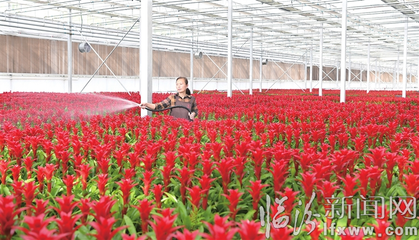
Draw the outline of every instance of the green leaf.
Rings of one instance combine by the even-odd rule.
[[[128,228],[128,230],[130,234],[130,235],[134,235],[136,236],[137,234],[135,226],[133,224],[132,220],[126,215],[124,215],[124,220],[126,224],[126,225],[130,226]]]
[[[209,222],[213,220],[214,216],[211,211],[211,206],[208,206],[204,213],[203,214],[204,220],[207,222]]]
[[[251,220],[252,219],[254,214],[256,211],[255,210],[251,210],[244,216],[243,220]]]
[[[87,227],[85,226],[83,226],[79,228],[80,229],[75,232],[75,239],[86,240],[87,240],[91,239],[88,234],[91,232],[87,229]]]
[[[183,224],[186,228],[190,230],[191,228],[191,223],[190,218],[184,205],[181,201],[178,202],[178,206],[177,208],[179,213],[180,219],[181,219]]]
[[[167,192],[164,193],[168,196],[168,200],[169,199],[175,203],[179,203],[178,202],[175,196]]]
[[[11,195],[10,190],[7,188],[8,187],[3,184],[1,184],[1,191],[2,195],[6,195],[7,196]]]

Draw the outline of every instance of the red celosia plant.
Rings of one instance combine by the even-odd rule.
[[[110,178],[109,178],[107,174],[100,174],[99,173],[98,178],[96,181],[98,185],[99,192],[101,196],[104,196],[106,191],[106,186]]]
[[[266,239],[264,234],[260,232],[261,224],[256,222],[247,220],[244,220],[239,223],[238,224],[238,232],[242,240],[261,240]]]
[[[21,208],[12,200],[16,197],[12,195],[8,196],[0,196],[0,235],[4,236],[8,240],[12,238],[13,234],[12,229],[15,224],[17,216],[26,208]]]
[[[222,196],[226,197],[226,198],[228,201],[228,205],[230,213],[230,217],[234,222],[237,213],[239,210],[237,207],[238,204],[240,200],[240,198],[243,194],[243,193],[236,189],[230,189],[228,190],[229,194],[228,195],[226,194],[222,194]]]
[[[233,222],[228,222],[228,216],[226,217],[220,217],[217,213],[214,217],[214,224],[211,224],[207,222],[204,223],[208,226],[209,233],[203,233],[202,235],[204,239],[209,240],[216,240],[220,239],[229,240],[233,239],[234,236],[238,229],[234,227],[233,228],[234,224]]]
[[[116,183],[120,186],[120,187],[122,194],[123,202],[124,206],[122,211],[122,215],[125,215],[127,211],[127,206],[125,206],[129,203],[129,199],[128,199],[131,191],[137,184],[132,182],[134,181],[131,179],[123,179],[119,182]]]
[[[148,232],[149,216],[154,207],[151,200],[144,199],[139,201],[139,204],[134,206],[139,212],[140,213],[141,223],[142,233],[144,234]]]
[[[227,194],[228,184],[230,183],[231,175],[232,171],[235,166],[234,159],[232,158],[225,158],[216,163],[217,165],[217,170],[218,170],[220,174],[222,179],[223,193],[226,194]]]
[[[257,216],[258,204],[259,203],[261,198],[262,198],[262,189],[270,185],[266,184],[261,184],[261,180],[256,180],[258,181],[249,181],[250,183],[250,190],[248,190],[251,195],[253,199],[253,210],[255,210],[254,218],[255,220]]]
[[[91,170],[94,168],[89,165],[90,164],[83,164],[79,166],[79,169],[74,170],[77,172],[78,172],[81,178],[82,187],[83,191],[86,191],[87,185],[87,180]]]
[[[173,226],[174,223],[177,217],[177,214],[173,215],[173,209],[167,208],[161,211],[162,216],[154,215],[153,214],[153,218],[155,222],[149,221],[150,224],[152,228],[156,235],[156,240],[165,240],[170,239],[175,236],[174,232],[178,229],[180,228],[180,226],[176,227]]]
[[[98,240],[112,240],[115,235],[120,231],[126,228],[128,228],[128,226],[122,226],[115,228],[113,228],[113,226],[116,222],[115,218],[113,217],[108,218],[100,217],[97,222],[91,222],[90,225],[96,230],[96,234],[90,234],[93,236]]]

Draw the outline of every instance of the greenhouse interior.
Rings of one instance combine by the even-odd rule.
[[[419,212],[417,208],[419,193],[419,1],[407,0],[99,0],[0,0],[0,238],[5,239],[61,239],[172,240],[288,239],[363,240],[383,239],[412,240],[419,239]]]

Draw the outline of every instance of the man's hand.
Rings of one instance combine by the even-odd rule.
[[[196,116],[195,112],[191,112],[193,113],[188,113],[189,116],[191,120],[194,120],[195,114]]]

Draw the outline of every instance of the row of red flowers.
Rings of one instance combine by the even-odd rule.
[[[140,96],[121,93],[95,95],[87,94],[1,93],[0,168],[1,179],[0,218],[0,234],[7,238],[38,239],[42,237],[54,239],[109,239],[116,238],[133,239],[141,235],[160,240],[172,237],[179,239],[193,239],[200,237],[207,239],[265,239],[259,219],[259,206],[265,207],[264,196],[278,197],[287,196],[284,214],[292,219],[287,228],[270,228],[271,239],[292,239],[292,227],[303,220],[294,217],[298,199],[307,201],[313,192],[318,194],[312,209],[323,216],[319,221],[330,225],[333,220],[326,220],[325,199],[335,196],[407,196],[418,197],[419,143],[417,116],[419,112],[417,94],[413,93],[406,99],[396,97],[390,92],[363,93],[356,91],[348,93],[348,103],[340,104],[336,92],[330,91],[324,97],[288,90],[250,96],[235,95],[230,99],[216,92],[197,95],[201,119],[191,122],[175,120],[161,113],[151,118],[141,118],[135,108],[119,112],[133,105],[113,98],[119,97],[140,103]],[[398,219],[375,220],[373,216],[355,221],[346,218],[346,226],[374,226],[377,236],[385,226],[416,226],[418,222],[398,213]],[[310,234],[316,240],[323,232],[319,223],[319,229]],[[168,95],[154,94],[154,100],[159,101]],[[306,233],[302,233],[294,238],[305,239]],[[272,213],[278,209],[274,204]]]

